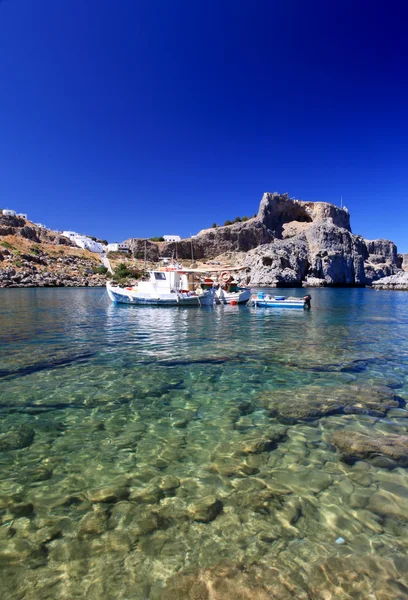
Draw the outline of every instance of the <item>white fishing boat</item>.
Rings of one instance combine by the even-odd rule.
[[[107,292],[110,298],[113,302],[118,303],[166,306],[200,306],[213,305],[214,301],[214,289],[197,292],[194,288],[194,278],[191,271],[182,270],[182,268],[171,267],[166,269],[149,271],[149,279],[145,281],[141,280],[134,286],[122,287],[115,285],[111,282],[107,282]]]
[[[226,273],[221,273],[219,286],[215,293],[215,302],[221,304],[243,304],[249,301],[251,297],[251,292],[250,288],[240,286],[235,282],[231,280],[229,273],[225,272]]]

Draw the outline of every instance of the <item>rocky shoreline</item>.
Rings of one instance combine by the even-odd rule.
[[[71,241],[58,233],[36,226],[23,218],[0,215],[0,288],[49,287],[62,287],[103,286],[106,282],[106,276],[97,271],[101,261],[98,256],[74,246]]]
[[[163,257],[173,256],[183,261],[192,260],[221,265],[241,267],[236,274],[237,280],[246,285],[264,287],[363,287],[372,285],[377,289],[408,290],[408,255],[399,254],[395,243],[386,239],[367,240],[351,231],[349,210],[324,202],[308,202],[290,199],[288,195],[276,192],[263,195],[257,215],[245,221],[203,230],[193,237],[176,242],[158,242],[133,237],[126,241],[131,251],[131,261],[124,257],[117,259],[133,269],[137,261],[145,259],[157,265]],[[47,287],[100,286],[105,284],[107,277],[98,268],[100,260],[98,255],[75,248],[70,240],[56,232],[40,228],[22,218],[0,216],[0,287]]]
[[[383,278],[373,283],[373,288],[380,290],[394,290],[403,291],[408,290],[408,272],[402,271],[391,276]]]

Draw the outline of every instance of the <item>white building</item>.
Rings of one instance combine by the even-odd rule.
[[[46,226],[43,224],[39,223],[35,223],[33,224],[37,226],[37,227],[46,229]]]
[[[164,235],[163,237],[166,242],[177,242],[181,241],[181,237],[178,235]]]
[[[3,213],[4,217],[5,216],[15,217],[16,215],[16,211],[8,209],[3,209],[2,213]]]
[[[17,216],[26,220],[27,220],[28,217],[26,213],[18,213]]]
[[[104,252],[105,248],[103,245],[93,240],[88,236],[71,231],[63,231],[61,234],[69,239],[79,247],[96,253],[100,253]]]
[[[121,242],[123,243],[114,242],[116,243],[109,243],[107,247],[107,251],[110,252],[128,252],[131,250],[126,242]]]

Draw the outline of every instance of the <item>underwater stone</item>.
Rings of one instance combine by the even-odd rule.
[[[295,389],[282,389],[262,394],[260,399],[262,406],[267,409],[272,417],[276,417],[282,422],[292,424],[302,421],[314,420],[326,416],[337,414],[362,414],[383,417],[390,408],[399,408],[399,403],[392,389],[385,386],[361,385],[349,384],[340,387],[330,386],[325,387],[314,385],[308,385]]]
[[[47,480],[52,478],[53,474],[52,470],[42,465],[38,465],[38,466],[29,472],[28,475],[29,479],[33,482],[38,482]]]
[[[7,540],[0,540],[0,565],[3,565],[23,562],[40,554],[38,548],[36,548],[26,540],[15,537]]]
[[[168,493],[173,491],[180,487],[180,481],[177,477],[169,476],[164,476],[160,484],[160,488],[165,492]]]
[[[223,503],[218,499],[214,496],[208,496],[203,498],[197,502],[190,505],[188,510],[190,515],[195,521],[204,522],[209,522],[213,520],[222,512],[223,508]]]
[[[382,484],[378,492],[377,492],[370,497],[367,507],[370,511],[382,516],[387,516],[399,519],[403,521],[408,521],[408,488],[395,484]]]
[[[19,425],[14,427],[7,433],[0,434],[0,451],[7,451],[21,449],[27,447],[32,444],[35,436],[34,430],[26,425]]]
[[[166,528],[169,522],[162,515],[155,511],[145,512],[142,516],[138,518],[135,528],[131,532],[137,535],[145,535],[152,532],[157,530]]]
[[[92,502],[99,503],[115,503],[121,500],[126,499],[129,495],[129,489],[116,487],[111,486],[111,487],[89,489],[86,494],[87,498]]]
[[[244,441],[241,446],[240,452],[245,455],[250,454],[258,454],[270,451],[274,449],[278,443],[286,438],[286,433],[287,429],[285,428],[273,429],[269,428],[261,434],[255,434]]]
[[[348,430],[340,430],[333,433],[331,437],[331,441],[339,452],[341,460],[351,464],[357,460],[367,460],[379,467],[389,468],[393,468],[397,466],[408,466],[408,435],[403,435],[391,434],[384,436],[379,436],[373,437],[367,434]]]
[[[154,504],[159,503],[164,496],[164,490],[156,486],[150,485],[145,488],[135,490],[131,491],[129,498],[130,500],[143,503],[150,504]]]
[[[9,511],[13,516],[15,518],[25,517],[29,516],[33,513],[34,509],[34,507],[32,503],[18,503],[9,506]]]
[[[132,548],[132,542],[129,536],[126,532],[122,531],[110,531],[105,533],[103,537],[106,541],[108,548],[113,551],[118,552],[123,552],[128,553]]]
[[[99,535],[103,533],[107,528],[107,516],[106,511],[98,507],[94,511],[89,513],[85,515],[81,521],[79,529],[79,535]]]

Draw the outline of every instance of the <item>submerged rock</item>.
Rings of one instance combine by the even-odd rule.
[[[208,496],[203,498],[197,502],[190,505],[188,510],[190,515],[195,521],[208,522],[213,520],[222,512],[223,508],[223,503],[218,499],[214,496]]]
[[[90,489],[88,491],[86,494],[87,498],[92,502],[97,503],[115,503],[125,499],[129,496],[129,489],[111,486],[110,487]]]
[[[10,431],[6,433],[0,434],[0,451],[7,451],[21,449],[27,447],[32,444],[35,436],[34,430],[30,427],[26,425],[18,425],[13,427]]]
[[[376,437],[363,433],[356,432],[351,430],[340,430],[332,433],[331,440],[339,452],[342,460],[348,463],[352,463],[358,460],[367,460],[380,467],[389,468],[400,466],[404,467],[408,466],[408,435],[389,434],[385,436],[380,436],[376,433]]]
[[[161,593],[157,596],[158,600],[267,600],[294,600],[306,600],[310,598],[298,575],[293,572],[288,580],[287,570],[283,564],[277,565],[253,565],[245,567],[242,565],[220,564],[208,569],[183,571],[169,579]]]
[[[271,415],[286,423],[294,423],[301,421],[318,419],[324,416],[339,414],[365,414],[383,418],[389,409],[398,407],[399,403],[392,389],[385,386],[363,386],[350,384],[345,386],[337,387],[332,386],[326,387],[310,385],[295,389],[283,389],[265,393],[261,396],[261,404],[269,411]]]
[[[257,454],[270,451],[276,448],[277,444],[285,439],[286,439],[287,428],[269,428],[261,434],[258,433],[248,436],[242,444],[239,452],[244,455]]]
[[[79,535],[101,535],[107,529],[108,517],[105,510],[104,510],[98,505],[97,508],[91,512],[85,515],[81,521],[79,531]]]

